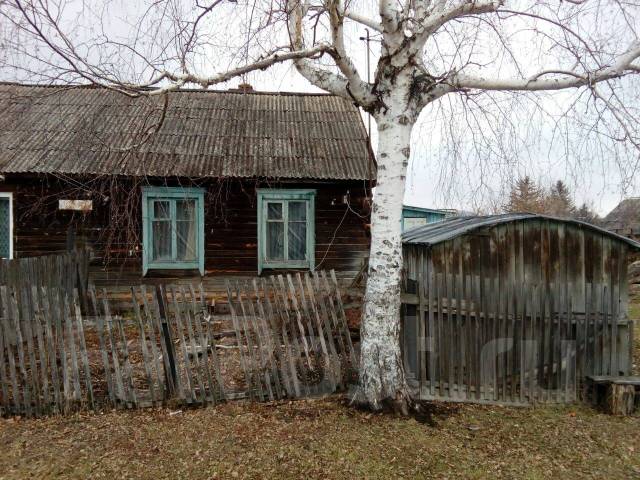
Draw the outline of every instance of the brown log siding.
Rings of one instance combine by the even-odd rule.
[[[313,188],[317,190],[315,215],[316,247],[316,264],[319,269],[334,269],[345,274],[357,272],[368,254],[369,242],[369,214],[366,202],[367,186],[363,181],[292,182],[268,183],[255,180],[197,181],[159,179],[146,179],[149,185],[187,185],[204,187],[207,191],[205,198],[205,269],[208,276],[231,274],[257,274],[257,203],[256,188]],[[36,256],[66,250],[69,226],[75,227],[76,243],[87,243],[95,251],[92,272],[96,279],[110,283],[133,283],[141,278],[141,207],[139,196],[133,200],[129,218],[135,226],[135,233],[139,240],[134,242],[121,239],[106,246],[108,226],[112,221],[108,195],[97,193],[96,179],[60,179],[48,176],[8,175],[0,190],[14,192],[14,251],[16,257]],[[93,211],[87,214],[58,210],[58,201],[62,198],[72,199],[93,198]],[[149,277],[196,275],[194,271],[172,271],[167,272],[151,271]],[[127,179],[122,179],[121,183],[126,185]],[[348,195],[348,205],[343,202]],[[139,185],[130,188],[139,190]]]

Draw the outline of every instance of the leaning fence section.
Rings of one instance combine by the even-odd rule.
[[[4,414],[34,416],[108,407],[133,408],[170,404],[202,405],[240,398],[264,401],[329,393],[346,386],[354,376],[356,358],[334,272],[316,272],[227,282],[229,314],[214,314],[201,285],[166,285],[133,287],[131,291],[131,308],[124,313],[114,313],[106,290],[90,287],[84,292],[65,284],[35,282],[30,286],[13,284],[0,286],[0,406]]]
[[[511,286],[510,295],[501,294],[497,279],[468,275],[429,273],[427,290],[417,282],[409,282],[403,297],[403,346],[407,375],[418,396],[423,399],[519,404],[538,402],[572,402],[582,394],[586,376],[628,374],[630,366],[633,324],[619,309],[619,293],[606,284],[587,283],[582,308],[572,304],[571,283],[541,285],[525,283]]]

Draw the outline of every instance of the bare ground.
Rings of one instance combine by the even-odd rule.
[[[166,409],[90,414],[34,420],[0,420],[0,479],[47,478],[130,478],[153,479],[186,478],[195,480],[217,478],[379,478],[400,477],[423,478],[604,478],[619,479],[640,478],[640,416],[621,418],[603,414],[587,406],[511,408],[435,404],[429,407],[429,415],[421,418],[400,418],[390,415],[374,415],[352,409],[337,398],[269,404],[231,403],[215,407],[177,412]],[[636,327],[636,369],[640,364],[640,329]],[[640,305],[632,307],[632,316],[640,319]]]

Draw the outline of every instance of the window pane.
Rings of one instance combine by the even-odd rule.
[[[288,254],[289,260],[305,260],[306,256],[306,222],[289,222],[288,227]]]
[[[282,203],[268,203],[267,208],[267,218],[270,220],[282,220]]]
[[[153,219],[170,219],[170,200],[155,200],[153,203]]]
[[[5,258],[9,258],[10,256],[11,243],[12,239],[10,234],[11,230],[10,215],[10,202],[9,198],[0,198],[0,257]]]
[[[176,216],[177,220],[185,220],[194,221],[196,216],[196,199],[187,199],[183,200],[176,200]]]
[[[266,260],[271,261],[284,259],[284,223],[280,222],[267,222],[267,237]]]
[[[306,221],[306,208],[307,202],[301,201],[293,201],[288,203],[289,213],[289,221]]]
[[[171,260],[171,222],[163,220],[164,221],[152,221],[153,228],[152,235],[152,261],[166,261]]]
[[[196,261],[196,221],[176,221],[177,233],[177,261]]]

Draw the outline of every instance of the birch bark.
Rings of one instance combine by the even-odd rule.
[[[396,91],[386,99],[387,109],[375,115],[378,128],[378,168],[376,189],[372,212],[371,250],[361,329],[360,388],[358,401],[374,409],[380,409],[388,402],[393,403],[392,407],[406,414],[408,397],[400,347],[400,289],[402,262],[401,219],[406,174],[410,150],[410,139],[417,112],[412,112],[406,101],[408,93],[405,89],[406,94]]]

